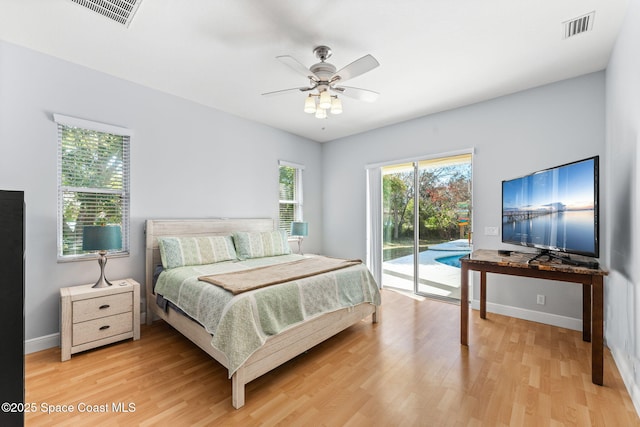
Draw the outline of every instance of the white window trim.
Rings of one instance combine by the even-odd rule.
[[[54,122],[58,124],[86,129],[118,135],[132,137],[133,135],[133,131],[129,129],[117,126],[72,117],[59,114],[53,114]]]
[[[305,166],[301,164],[296,163],[282,160],[279,160],[278,163],[279,166],[285,166],[294,168],[302,170],[306,169],[305,168]]]

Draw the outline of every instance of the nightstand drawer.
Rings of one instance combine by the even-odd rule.
[[[73,302],[73,324],[77,323],[109,316],[120,313],[131,312],[133,301],[133,292],[125,292],[125,293],[110,295],[83,300]]]
[[[94,341],[133,331],[132,312],[129,312],[79,323],[73,325],[72,340],[72,345],[77,346],[92,341]]]

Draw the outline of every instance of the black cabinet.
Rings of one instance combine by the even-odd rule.
[[[24,419],[21,404],[24,403],[24,238],[25,234],[24,221],[24,193],[20,191],[0,191],[0,284],[1,288],[0,295],[0,364],[2,373],[0,383],[0,402],[4,403],[0,414],[0,425],[5,426],[24,425]],[[4,402],[16,404],[7,411]]]

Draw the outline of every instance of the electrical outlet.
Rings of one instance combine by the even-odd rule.
[[[486,226],[484,229],[484,234],[488,236],[497,236],[499,232],[499,228],[497,227]]]
[[[537,304],[540,305],[544,305],[545,303],[545,295],[537,295]]]

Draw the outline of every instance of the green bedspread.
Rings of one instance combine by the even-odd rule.
[[[234,295],[220,287],[198,280],[199,276],[238,271],[269,265],[294,261],[302,258],[301,255],[287,255],[205,265],[174,268],[160,273],[155,291],[179,307],[212,334],[212,345],[227,356],[230,377],[257,349],[263,345],[268,337],[319,315],[366,302],[379,306],[380,298],[378,287],[366,266],[361,264],[346,268]]]

